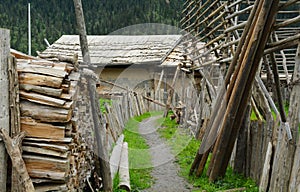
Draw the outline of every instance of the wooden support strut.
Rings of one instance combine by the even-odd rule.
[[[27,192],[34,192],[35,190],[33,184],[27,171],[25,163],[23,159],[22,160],[22,155],[20,149],[20,145],[21,147],[22,140],[25,136],[25,132],[22,132],[13,138],[10,138],[8,132],[3,129],[0,129],[0,136],[2,137],[6,147],[6,149],[11,159],[13,168],[16,172],[19,178],[22,185],[22,191]]]
[[[275,18],[276,12],[279,2],[278,0],[272,2],[271,4],[265,0],[263,3],[262,8],[257,10],[257,14],[258,18],[256,23],[253,24],[254,28],[251,40],[244,58],[243,59],[241,69],[240,71],[232,93],[230,99],[225,116],[225,120],[222,126],[221,134],[217,141],[216,146],[213,153],[212,159],[210,176],[209,177],[211,181],[215,180],[220,176],[224,176],[226,169],[234,143],[234,139],[228,140],[228,138],[236,138],[237,133],[241,124],[241,120],[245,111],[245,105],[247,104],[249,97],[252,83],[254,79],[256,71],[259,65],[260,60],[262,56],[262,52],[269,37],[271,28]],[[249,68],[245,67],[247,64],[251,64]]]

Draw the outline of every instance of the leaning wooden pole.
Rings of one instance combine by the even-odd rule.
[[[88,71],[86,75],[88,79],[88,88],[93,114],[93,121],[96,141],[97,143],[97,150],[98,156],[96,161],[99,161],[95,164],[100,164],[100,170],[95,170],[102,176],[103,182],[103,190],[108,192],[112,191],[112,182],[110,170],[108,154],[107,149],[104,144],[106,134],[103,130],[104,126],[102,126],[102,122],[100,120],[100,108],[98,100],[97,102],[96,89],[96,82],[98,78],[93,72]],[[80,44],[84,63],[85,62],[89,66],[91,63],[88,46],[87,36],[82,5],[81,0],[73,0],[74,4],[76,17],[80,39]]]
[[[296,57],[296,59],[293,78],[292,83],[293,86],[291,95],[290,100],[290,110],[289,114],[291,114],[289,117],[290,124],[293,129],[293,130],[297,131],[299,125],[300,119],[300,107],[299,103],[300,99],[300,44],[299,42]],[[291,170],[291,175],[289,181],[289,191],[296,191],[300,186],[300,174],[299,176],[300,168],[300,156],[299,158],[300,150],[300,137],[298,137],[294,144],[297,144],[296,150],[294,154],[295,155],[293,163]],[[294,135],[298,135],[298,133],[296,132]]]
[[[89,51],[88,46],[87,36],[85,23],[83,11],[81,0],[73,0],[75,9],[75,13],[76,17],[77,25],[79,33],[80,43],[82,53],[83,61],[89,64],[91,63]]]
[[[1,88],[0,95],[0,112],[0,124],[3,129],[8,132],[10,132],[10,126],[9,105],[9,91],[8,93],[9,87],[8,66],[8,61],[10,53],[10,34],[9,30],[4,29],[0,29],[0,90]],[[1,191],[6,191],[7,173],[7,155],[3,141],[0,138],[0,187]]]
[[[242,63],[241,68],[238,73],[237,79],[233,88],[222,125],[221,132],[214,149],[210,167],[209,180],[214,181],[219,177],[225,175],[226,170],[234,144],[238,132],[242,122],[242,120],[251,91],[252,84],[261,59],[264,48],[269,38],[271,29],[278,9],[279,0],[270,1],[266,0],[263,3],[262,8],[257,10],[257,14],[258,18],[254,24],[253,22],[254,28],[253,33],[249,34],[251,37],[250,42],[247,46],[247,50],[244,57],[240,60]]]
[[[13,169],[16,173],[17,174],[20,181],[21,189],[22,192],[34,192],[35,190],[33,184],[29,175],[27,171],[25,163],[23,159],[22,158],[22,154],[20,150],[20,148],[22,141],[25,136],[25,132],[22,132],[13,138],[11,138],[6,130],[2,129],[0,129],[0,135],[3,139],[6,147],[6,149],[11,159]]]
[[[91,104],[92,111],[95,136],[97,147],[97,159],[96,159],[100,165],[100,170],[96,171],[99,172],[102,177],[103,181],[103,190],[106,192],[111,192],[112,190],[112,183],[111,172],[110,168],[108,151],[106,145],[105,147],[106,133],[106,125],[100,120],[104,119],[101,114],[100,107],[99,98],[96,92],[96,80],[98,79],[95,73],[89,70],[83,70],[85,71],[85,75],[88,79],[88,88]]]

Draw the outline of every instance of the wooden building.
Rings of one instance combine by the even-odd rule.
[[[101,79],[117,83],[133,89],[140,84],[146,81],[148,81],[154,78],[154,73],[161,70],[160,65],[165,61],[169,63],[170,57],[166,60],[169,54],[171,53],[183,37],[180,35],[108,35],[104,36],[88,36],[88,40],[91,62],[94,67],[94,69]],[[69,57],[74,55],[74,53],[79,55],[79,62],[82,62],[82,58],[79,43],[79,37],[76,35],[64,35],[39,55],[43,57],[48,56],[67,56]],[[172,59],[173,62],[170,69],[170,74],[174,74],[174,70],[176,70],[176,66],[181,63],[184,59],[181,54],[173,54]]]

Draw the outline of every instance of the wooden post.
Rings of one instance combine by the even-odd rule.
[[[97,143],[97,148],[98,156],[96,160],[96,164],[100,164],[100,171],[103,181],[103,185],[104,191],[108,191],[108,192],[112,191],[112,182],[109,163],[108,152],[106,146],[105,148],[106,129],[104,129],[103,122],[100,121],[101,115],[98,96],[97,98],[96,93],[96,82],[99,78],[92,72],[87,70],[86,76],[88,79],[88,92],[89,92],[92,109],[93,116],[93,120],[95,135]],[[89,54],[87,38],[84,17],[81,0],[73,0],[75,9],[76,19],[80,36],[80,43],[83,59],[83,61],[89,65],[91,64],[90,56]]]
[[[10,126],[9,105],[9,91],[8,93],[9,87],[8,66],[8,61],[10,53],[10,34],[9,30],[4,29],[0,29],[0,90],[1,88],[0,95],[0,124],[5,131],[10,132]],[[0,187],[1,191],[6,191],[7,173],[7,155],[3,141],[0,138]]]
[[[19,101],[20,103],[19,96],[19,87],[18,76],[16,60],[14,57],[10,57],[9,62],[8,68],[9,74],[9,87],[10,85],[9,91],[10,97],[9,95],[10,101],[10,118],[11,136],[13,137],[18,136],[16,135],[20,133],[20,108]],[[19,182],[17,173],[15,169],[12,169],[11,184],[11,191],[17,192],[21,192],[22,190],[20,185]]]
[[[300,71],[300,44],[296,55],[296,59],[293,78],[292,82],[293,88],[291,94],[290,100],[289,115],[288,119],[291,127],[291,132],[293,136],[292,140],[289,140],[285,137],[287,132],[283,132],[282,136],[278,140],[277,147],[275,152],[272,176],[271,178],[270,191],[275,190],[280,188],[283,191],[296,191],[299,186],[299,166],[298,162],[299,150],[299,145],[296,149],[296,142],[300,142],[297,138],[298,134],[300,109],[299,105],[300,91],[299,81]],[[279,166],[283,164],[285,166]]]
[[[294,69],[293,82],[294,83],[292,93],[291,92],[290,106],[289,115],[290,113],[289,119],[291,127],[294,127],[295,132],[298,128],[296,127],[299,126],[300,118],[300,108],[299,104],[300,98],[300,44],[299,42],[296,56],[296,60]],[[300,178],[299,174],[300,170],[300,162],[299,158],[300,148],[300,137],[298,136],[299,137],[297,141],[297,146],[293,163],[292,172],[290,177],[289,190],[290,191],[296,191],[296,189],[299,189],[300,185]]]
[[[175,72],[171,86],[169,91],[168,92],[168,96],[166,106],[164,113],[164,115],[162,116],[167,117],[169,109],[170,109],[171,104],[174,92],[174,89],[176,81],[180,68],[180,66],[177,66],[177,68]]]
[[[87,36],[85,22],[84,17],[81,0],[73,0],[75,9],[75,13],[76,17],[78,32],[79,32],[80,44],[82,53],[83,61],[89,64],[91,63],[89,51],[88,46]]]
[[[96,170],[101,174],[103,181],[103,187],[105,192],[111,192],[112,190],[112,183],[110,167],[109,162],[108,152],[107,148],[105,144],[106,136],[106,128],[104,123],[103,122],[103,116],[101,115],[99,99],[97,95],[96,94],[96,81],[98,78],[95,73],[89,70],[84,70],[84,75],[85,73],[87,80],[88,78],[88,90],[90,98],[92,110],[94,128],[96,141],[97,143],[97,156],[96,160],[100,165],[100,170]]]

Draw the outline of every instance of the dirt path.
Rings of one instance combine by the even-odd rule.
[[[152,157],[152,163],[153,167],[152,176],[155,180],[154,186],[144,191],[155,192],[186,192],[191,191],[191,185],[183,178],[178,176],[179,169],[180,169],[178,165],[174,162],[175,158],[171,151],[170,147],[166,143],[164,139],[160,137],[160,135],[155,131],[158,129],[157,120],[159,117],[151,117],[147,119],[140,123],[139,130],[140,134],[146,139],[146,141],[150,148],[150,153]]]

